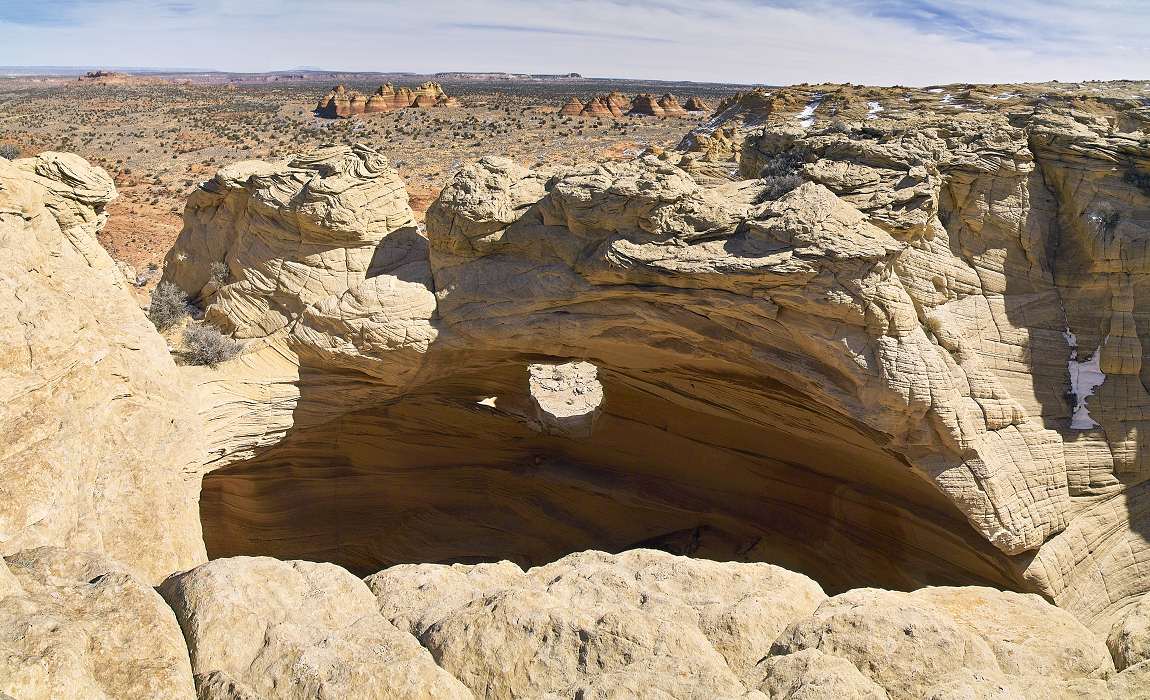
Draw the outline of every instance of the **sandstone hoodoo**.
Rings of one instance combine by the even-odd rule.
[[[582,116],[607,117],[617,116],[611,105],[609,105],[607,99],[603,96],[595,96],[585,104],[581,112]]]
[[[342,84],[337,86],[320,100],[315,112],[320,116],[331,118],[344,118],[359,114],[382,112],[411,107],[425,108],[434,107],[458,107],[460,102],[455,98],[446,95],[439,83],[429,81],[422,84],[414,90],[407,87],[396,88],[391,82],[380,86],[368,97],[355,90],[350,90]]]
[[[645,116],[665,116],[666,112],[654,95],[648,94],[640,94],[635,96],[631,102],[629,109],[630,114]]]
[[[666,116],[685,116],[687,111],[678,101],[676,97],[670,94],[664,94],[657,101]]]
[[[609,107],[613,107],[621,112],[625,112],[629,107],[629,101],[626,96],[617,90],[614,90],[604,97]]]
[[[962,90],[965,110],[928,91],[822,85],[743,93],[673,148],[622,160],[529,168],[502,156],[462,164],[418,225],[402,180],[386,154],[365,144],[333,145],[280,160],[225,165],[191,194],[162,278],[199,309],[194,320],[244,344],[241,354],[214,367],[178,366],[95,238],[117,193],[109,174],[68,153],[0,162],[0,493],[0,694],[23,697],[265,698],[380,697],[960,698],[1140,698],[1150,683],[1150,502],[1144,361],[1150,203],[1150,120],[1140,97],[1069,95],[1017,86]],[[612,114],[609,95],[584,105],[598,117]]]
[[[685,110],[689,112],[705,112],[710,110],[710,106],[702,99],[696,96],[691,96],[684,104]]]
[[[577,116],[581,114],[584,108],[583,104],[576,96],[571,96],[569,100],[559,109],[559,114],[563,116]]]
[[[421,84],[412,91],[416,98],[423,96],[430,98],[433,102],[441,98],[446,96],[440,84],[436,82],[429,81]]]

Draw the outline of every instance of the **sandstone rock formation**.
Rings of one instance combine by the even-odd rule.
[[[665,116],[666,112],[654,95],[643,93],[635,96],[632,101],[629,107],[629,114],[648,116]]]
[[[433,103],[441,97],[447,97],[439,83],[428,81],[420,85],[412,91],[416,98],[423,96],[431,99]]]
[[[1117,667],[1120,670],[1150,661],[1150,597],[1144,597],[1127,612],[1113,627],[1107,641]]]
[[[670,94],[665,94],[656,101],[658,105],[663,111],[664,115],[669,116],[685,116],[687,111],[678,101],[676,97]]]
[[[812,649],[846,660],[894,698],[953,697],[990,688],[1003,688],[1021,697],[1078,697],[1106,695],[1106,681],[1113,673],[1113,662],[1101,642],[1065,611],[1057,610],[1036,596],[1015,594],[984,588],[925,588],[910,594],[856,588],[824,602],[809,618],[793,622],[772,646],[771,655],[785,655]]]
[[[710,111],[710,106],[702,99],[696,96],[691,96],[684,104],[685,110],[689,112],[701,112]]]
[[[105,206],[117,195],[110,176],[75,155],[45,152],[34,158],[0,161],[0,391],[0,556],[48,544],[101,552],[133,567],[154,583],[174,569],[204,560],[197,505],[204,444],[196,437],[204,432],[189,379],[178,373],[165,345],[138,308],[119,269],[97,241],[96,234],[106,220]]]
[[[563,116],[578,116],[582,113],[584,106],[577,97],[573,96],[559,109],[559,114]]]
[[[77,81],[82,84],[101,86],[126,86],[163,84],[169,81],[161,78],[135,75],[129,73],[113,71],[96,70],[87,72],[82,76],[77,77]]]
[[[581,113],[584,116],[609,117],[623,117],[623,111],[613,102],[606,96],[601,95],[592,98],[584,106]]]
[[[393,567],[367,579],[385,616],[419,637],[441,664],[480,697],[520,697],[536,695],[599,697],[608,691],[655,692],[674,697],[744,697],[750,689],[743,682],[788,622],[809,615],[825,597],[818,585],[804,577],[769,565],[705,562],[645,549],[615,555],[588,551],[524,572],[509,563],[474,566],[412,565]]]
[[[544,431],[576,437],[588,437],[592,434],[595,419],[599,414],[603,399],[602,386],[597,379],[597,367],[585,361],[559,364],[533,364],[528,366],[529,389],[535,408],[535,417]]]
[[[1128,570],[1139,555],[1137,493],[1134,452],[1074,423],[1131,420],[1106,392],[1077,380],[1105,338],[1089,315],[1102,307],[1095,290],[1052,259],[1086,259],[1098,229],[1136,231],[1140,215],[1099,214],[1095,200],[1142,202],[1126,175],[1096,173],[1095,195],[1067,182],[1063,159],[1107,138],[1107,152],[1137,157],[1139,146],[1092,119],[1039,107],[1025,130],[996,115],[915,116],[912,130],[884,117],[864,131],[807,127],[784,105],[851,104],[821,87],[733,101],[704,132],[728,129],[731,161],[715,170],[684,154],[538,173],[493,158],[464,169],[427,214],[431,281],[421,276],[410,290],[428,300],[400,322],[426,329],[400,353],[385,345],[364,354],[353,339],[329,360],[295,324],[318,298],[287,276],[268,303],[267,282],[226,290],[207,316],[245,336],[274,334],[301,356],[312,384],[335,362],[354,406],[316,388],[291,409],[308,423],[285,420],[284,439],[266,453],[207,476],[204,495],[216,552],[332,558],[363,574],[397,561],[506,557],[528,566],[595,545],[618,549],[641,543],[712,556],[763,559],[808,572],[834,592],[864,583],[896,588],[934,583],[982,583],[1043,593],[1063,603],[1099,634],[1106,634],[1124,606],[1147,587],[1139,576],[1102,579],[1098,566]],[[595,365],[605,400],[589,437],[536,432],[528,365],[577,361]],[[453,426],[438,457],[402,448],[380,455],[370,444],[423,444],[427,422]],[[774,159],[787,157],[807,183],[780,197],[762,174]],[[557,540],[516,531],[561,506],[569,524]],[[310,498],[307,473],[336,463],[355,476]],[[167,275],[178,281],[215,243],[179,244]],[[1132,349],[1102,353],[1095,376],[1133,376]],[[1078,543],[1102,536],[1099,521],[1124,528],[1094,549],[1098,564],[1081,560]],[[701,461],[743,482],[735,496],[690,466]],[[436,463],[435,482],[465,484],[465,492],[439,492],[409,467]],[[478,492],[500,495],[461,519],[443,515]],[[1133,347],[1132,323],[1111,328],[1107,348]],[[200,240],[234,227],[208,213]],[[271,322],[252,324],[248,307],[274,309]],[[347,518],[342,525],[321,518],[336,502]],[[330,432],[358,437],[331,453]],[[763,513],[764,499],[788,510],[786,518]],[[326,279],[321,255],[304,280]],[[316,285],[324,294],[345,289],[342,266],[338,283]],[[315,307],[327,318],[340,318],[332,300]],[[527,464],[527,478],[494,465]],[[287,211],[298,181],[274,207]],[[451,521],[452,541],[436,538]],[[367,475],[395,478],[386,488]]]
[[[426,239],[415,226],[402,183],[381,153],[364,146],[336,146],[282,163],[245,162],[224,168],[190,198],[181,235],[163,274],[202,307],[206,321],[251,344],[250,351],[216,369],[176,368],[125,292],[123,279],[91,238],[113,191],[106,176],[76,158],[53,153],[0,165],[0,234],[9,354],[0,365],[0,434],[16,435],[15,450],[0,453],[4,550],[14,562],[41,544],[85,548],[139,569],[149,582],[179,569],[162,587],[183,628],[202,697],[301,697],[393,691],[508,697],[662,694],[672,697],[1139,697],[1150,678],[1144,643],[1148,512],[1143,428],[1144,245],[1150,213],[1150,116],[1137,100],[1023,90],[1000,111],[989,88],[880,89],[818,85],[748,93],[728,102],[680,147],[632,160],[535,171],[498,157],[464,166],[426,214]],[[64,610],[35,598],[21,575],[0,575],[0,610]],[[274,555],[292,562],[244,558],[202,562],[193,500],[202,475],[199,516],[209,556]],[[35,655],[14,655],[11,672],[34,678]],[[222,289],[209,279],[217,262],[230,268]]]
[[[317,115],[332,118],[345,118],[358,114],[382,112],[411,107],[425,108],[432,107],[458,107],[460,102],[455,98],[446,95],[439,83],[429,81],[422,84],[414,90],[406,87],[397,88],[391,83],[386,83],[377,88],[373,94],[366,96],[355,90],[350,90],[342,84],[337,86],[319,100],[316,110]]]

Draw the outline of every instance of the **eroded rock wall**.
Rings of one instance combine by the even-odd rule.
[[[0,555],[46,545],[62,546],[102,553],[136,568],[145,579],[157,581],[172,570],[204,561],[197,504],[204,456],[195,386],[179,373],[166,347],[127,290],[126,282],[95,236],[106,220],[105,206],[117,193],[106,172],[71,154],[45,152],[34,158],[0,162],[0,413]]]
[[[279,436],[246,451],[227,448],[204,486],[208,547],[219,553],[304,553],[368,572],[384,563],[509,558],[528,566],[596,545],[620,549],[645,543],[700,555],[776,561],[813,575],[835,592],[864,583],[899,588],[942,583],[987,583],[1050,595],[1102,633],[1145,588],[1137,425],[1141,356],[1136,305],[1137,241],[1148,210],[1138,179],[1146,149],[1125,123],[1036,98],[1028,112],[937,114],[916,94],[909,107],[896,107],[874,92],[818,90],[736,100],[678,152],[542,173],[493,157],[465,167],[427,213],[427,251],[413,244],[401,259],[418,274],[331,263],[324,255],[291,257],[297,242],[316,235],[351,261],[400,242],[404,218],[371,234],[349,213],[348,242],[323,230],[344,230],[298,204],[317,194],[336,213],[369,193],[374,208],[401,211],[394,177],[379,157],[362,148],[327,152],[310,163],[249,166],[224,189],[194,198],[178,251],[221,250],[247,276],[252,243],[236,242],[235,230],[282,240],[261,256],[285,270],[303,263],[308,284],[236,282],[209,299],[208,315],[224,328],[259,328],[297,393],[281,403]],[[550,429],[533,390],[530,366],[594,365],[604,394],[576,431]],[[167,274],[195,296],[211,292],[187,273],[207,263],[175,257]],[[696,151],[721,131],[734,148]],[[858,120],[824,124],[826,109]],[[998,99],[970,91],[962,104]]]

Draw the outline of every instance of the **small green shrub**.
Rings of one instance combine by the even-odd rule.
[[[241,348],[240,344],[235,340],[223,334],[213,326],[207,325],[190,325],[184,330],[183,337],[185,349],[185,358],[190,364],[213,366],[237,356]]]
[[[2,144],[0,147],[0,158],[10,160],[14,160],[20,157],[21,153],[21,149],[13,144]]]
[[[148,317],[158,330],[164,331],[176,325],[191,313],[187,297],[173,282],[161,282],[152,290],[148,313]]]

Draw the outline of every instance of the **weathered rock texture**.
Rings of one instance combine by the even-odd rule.
[[[0,554],[5,555],[46,544],[102,552],[137,569],[155,582],[172,570],[204,561],[197,506],[203,452],[202,427],[191,382],[179,375],[164,343],[133,300],[118,268],[95,237],[107,218],[103,207],[117,195],[110,176],[74,155],[46,152],[35,158],[0,162],[0,409]]]
[[[25,700],[65,698],[130,698],[144,700],[190,700],[196,697],[185,643],[172,611],[152,588],[122,567],[101,557],[72,550],[45,547],[30,549],[0,561],[0,696]]]
[[[470,694],[456,679],[437,666],[428,652],[408,632],[400,630],[381,616],[372,595],[363,582],[335,565],[300,561],[288,562],[262,557],[217,560],[170,578],[159,588],[179,620],[191,654],[191,662],[201,699],[220,700],[235,698],[470,698]]]
[[[650,550],[636,550],[617,555],[586,551],[525,572],[510,562],[476,565],[398,565],[366,579],[385,617],[418,637],[440,663],[481,697],[605,697],[620,692],[681,698],[740,697],[805,698],[859,697],[882,698],[963,697],[997,691],[1010,698],[1107,697],[1114,668],[1104,643],[1068,614],[1035,596],[978,588],[926,588],[909,594],[861,588],[829,599],[815,582],[772,565],[707,562]]]

